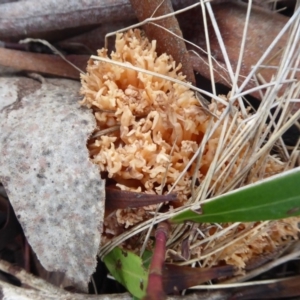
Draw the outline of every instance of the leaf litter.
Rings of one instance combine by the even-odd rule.
[[[0,180],[4,186],[17,217],[22,226],[26,237],[41,263],[49,271],[57,271],[62,272],[81,290],[86,290],[89,279],[96,267],[97,262],[96,258],[101,238],[102,224],[104,209],[104,182],[101,178],[97,167],[90,162],[86,142],[96,126],[94,117],[88,108],[79,107],[78,98],[79,83],[68,80],[49,79],[41,85],[31,79],[17,78],[0,78]],[[22,88],[23,82],[31,92],[24,95]]]

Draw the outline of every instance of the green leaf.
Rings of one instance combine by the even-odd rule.
[[[201,206],[201,214],[191,210],[183,212],[172,218],[171,222],[180,223],[185,221],[202,222],[242,222],[259,221],[275,219],[281,219],[292,216],[300,215],[300,167],[277,175],[264,180],[239,189],[212,199]]]
[[[150,265],[153,254],[153,252],[146,249],[143,254],[142,257],[143,265],[145,269],[148,269]]]
[[[138,256],[131,252],[123,250],[117,247],[105,256],[103,260],[106,266],[113,277],[120,283],[135,297],[139,299],[143,298],[146,294],[146,290],[148,281],[148,272],[144,269],[142,259]]]

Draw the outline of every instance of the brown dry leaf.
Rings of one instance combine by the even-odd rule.
[[[19,69],[25,71],[57,76],[67,78],[75,79],[79,79],[79,71],[65,61],[60,57],[56,55],[35,53],[0,48],[0,65],[3,66]],[[84,55],[66,55],[65,59],[72,63],[80,69],[84,69],[86,67],[86,63],[90,56]]]
[[[89,109],[83,108],[78,104],[78,92],[80,84],[74,81],[53,79],[41,84],[31,79],[23,78],[0,78],[0,180],[3,184],[20,223],[29,242],[43,266],[49,271],[62,271],[79,289],[86,290],[88,281],[96,266],[96,258],[100,240],[104,207],[104,191],[105,185],[99,174],[98,168],[89,161],[89,155],[86,145],[87,139],[96,126],[94,117]]]
[[[165,264],[163,271],[163,281],[164,289],[165,293],[169,294],[177,292],[209,281],[209,280],[233,276],[236,270],[234,266],[229,265],[216,267],[212,268],[198,268],[186,266],[181,266],[173,264]]]
[[[196,81],[191,62],[189,58],[189,54],[187,51],[185,43],[182,38],[182,33],[177,20],[176,16],[170,16],[170,17],[148,24],[143,27],[149,40],[157,40],[157,49],[158,54],[167,53],[172,56],[174,60],[177,64],[181,63],[182,67],[182,73],[186,76],[186,80],[194,84],[195,85]],[[141,6],[139,0],[131,0],[131,4],[134,9],[138,19],[141,23],[148,18],[172,14],[174,12],[171,0],[165,0],[163,1],[159,0],[145,1]],[[157,23],[160,27],[153,25]]]

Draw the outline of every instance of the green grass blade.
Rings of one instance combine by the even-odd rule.
[[[259,221],[277,219],[281,219],[292,216],[300,215],[300,167],[277,175],[256,183],[217,197],[203,204],[201,207],[202,212],[200,213],[190,210],[181,213],[171,219],[172,222],[179,223],[186,221],[201,222],[242,222]]]
[[[105,256],[103,260],[106,266],[113,277],[120,283],[135,297],[139,299],[143,298],[146,294],[146,291],[148,279],[148,273],[143,266],[143,262],[141,258],[133,253],[128,251],[123,250],[117,247],[116,246],[109,254]]]

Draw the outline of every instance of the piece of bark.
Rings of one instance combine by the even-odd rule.
[[[194,84],[195,84],[195,79],[192,67],[186,47],[185,42],[180,37],[182,38],[182,33],[175,15],[167,18],[153,22],[164,28],[158,27],[150,23],[143,26],[144,29],[149,40],[157,40],[157,46],[156,50],[159,54],[166,53],[172,56],[177,64],[181,63],[182,67],[181,71],[186,76],[186,80]],[[161,0],[149,1],[144,1],[142,6],[139,0],[131,0],[132,5],[140,22],[141,22],[150,17],[156,17],[174,13],[171,0],[166,0],[162,2]]]
[[[13,68],[24,71],[33,72],[49,75],[54,75],[56,76],[74,79],[79,79],[79,71],[65,61],[60,57],[56,55],[33,53],[22,51],[12,50],[8,49],[0,48],[0,65]],[[89,56],[85,55],[66,55],[65,58],[78,67],[84,71],[86,67]]]
[[[79,82],[60,79],[48,79],[42,84],[34,80],[26,78],[0,78],[0,103],[5,102],[0,111],[0,180],[5,188],[10,201],[20,224],[29,243],[43,266],[49,271],[58,271],[65,274],[79,290],[86,290],[90,277],[97,265],[97,254],[101,239],[101,234],[104,212],[105,183],[101,178],[98,168],[89,160],[89,155],[86,143],[96,126],[95,118],[90,110],[79,106],[78,102]]]
[[[100,1],[96,0],[84,1],[71,0],[53,1],[42,0],[37,2],[32,0],[25,0],[25,1],[2,4],[0,11],[0,38],[5,39],[20,38],[25,36],[36,37],[41,37],[42,33],[52,31],[89,25],[99,24],[107,22],[112,22],[127,19],[134,18],[134,13],[131,7],[129,0],[104,0]]]
[[[65,29],[72,28],[80,28],[93,25],[103,24],[107,22],[127,21],[135,18],[135,13],[130,3],[130,0],[92,0],[88,1],[66,0],[56,0],[52,1],[44,0],[37,1],[31,0],[25,0],[16,2],[0,4],[0,39],[15,41],[25,37],[40,38],[46,38],[45,33],[52,32],[52,37],[59,32]],[[187,5],[198,2],[196,0],[173,0],[175,8],[181,8]]]

